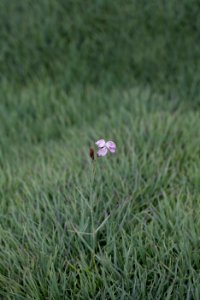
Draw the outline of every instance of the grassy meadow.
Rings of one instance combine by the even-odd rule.
[[[13,1],[1,0],[0,5],[0,223],[0,299],[7,300],[122,299],[127,300],[200,299],[200,50],[200,6],[197,0],[170,1],[102,0],[69,0]],[[89,147],[95,147],[95,141],[101,138],[114,141],[117,146],[116,154],[97,159],[93,165],[88,154]]]

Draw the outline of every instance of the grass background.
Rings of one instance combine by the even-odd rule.
[[[182,1],[123,1],[96,0],[56,1],[50,0],[34,1],[0,1],[0,168],[0,295],[2,299],[190,299],[200,299],[200,241],[199,237],[200,223],[199,219],[200,207],[200,109],[199,93],[200,63],[200,31],[199,4],[198,0]],[[97,160],[93,177],[93,167],[88,156],[88,149],[98,138],[114,139],[117,145],[117,155]]]

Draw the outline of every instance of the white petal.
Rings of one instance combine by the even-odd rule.
[[[104,156],[107,154],[108,150],[106,147],[102,147],[104,148],[100,148],[97,153],[98,158],[99,157]]]
[[[99,140],[95,143],[99,148],[101,148],[105,146],[105,140],[103,139],[101,139]]]
[[[116,144],[112,141],[108,141],[107,143],[106,141],[106,146],[108,150],[112,153],[115,153],[116,149]]]

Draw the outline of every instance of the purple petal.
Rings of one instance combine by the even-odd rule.
[[[114,142],[110,141],[108,141],[107,143],[106,141],[106,146],[111,153],[115,153],[116,149],[116,144]]]
[[[102,147],[104,148],[100,148],[97,152],[97,156],[99,157],[104,156],[107,154],[108,150],[106,147]]]
[[[103,139],[101,139],[99,140],[95,143],[99,148],[101,148],[105,146],[105,140]]]

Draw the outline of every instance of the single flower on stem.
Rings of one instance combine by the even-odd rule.
[[[116,152],[116,144],[112,141],[107,141],[107,142],[103,139],[98,140],[95,144],[96,144],[98,148],[97,155],[99,157],[104,156],[109,152],[113,154]]]

